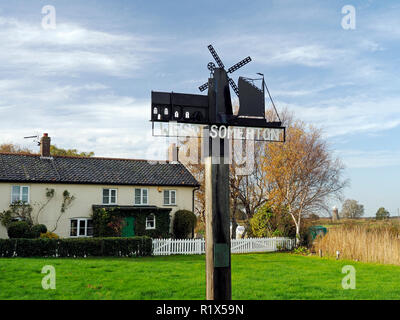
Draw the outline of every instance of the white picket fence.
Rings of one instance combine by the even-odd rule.
[[[235,239],[231,240],[231,253],[240,253],[263,252],[271,252],[281,250],[290,250],[294,248],[295,244],[295,239],[285,238],[246,238],[244,239]],[[185,255],[194,254],[205,254],[205,239],[153,239],[153,255],[176,255],[181,254]]]

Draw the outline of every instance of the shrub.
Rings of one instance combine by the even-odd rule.
[[[100,256],[148,256],[152,254],[152,239],[148,237],[135,237],[131,238],[87,238],[65,239],[48,239],[44,238],[32,239],[0,239],[0,257],[77,257]]]
[[[42,233],[40,234],[40,238],[51,239],[59,239],[59,236],[56,234],[52,232],[46,231],[48,232]]]
[[[33,209],[31,205],[21,201],[18,201],[14,202],[9,205],[9,209],[0,213],[0,220],[1,224],[7,228],[8,228],[15,218],[18,218],[24,221],[28,222],[29,225],[32,225],[32,218],[31,214]]]
[[[36,224],[38,225],[33,225],[31,229],[31,233],[33,238],[38,238],[42,235],[40,234],[45,234],[47,231],[47,227],[45,225],[41,224]]]
[[[265,205],[259,208],[250,221],[251,235],[255,237],[286,237],[295,235],[295,228],[292,221],[290,216],[283,210],[275,209],[274,211],[269,204],[265,204]]]
[[[10,223],[7,230],[9,238],[32,238],[31,228],[29,224],[27,222],[23,221],[18,221]]]
[[[196,215],[192,212],[188,210],[179,210],[175,213],[174,217],[173,226],[173,231],[175,238],[182,239],[184,239],[188,237],[189,233],[193,232],[197,222],[197,218]]]
[[[293,251],[294,254],[303,255],[308,255],[310,254],[310,250],[306,247],[304,246],[300,246],[296,248]]]

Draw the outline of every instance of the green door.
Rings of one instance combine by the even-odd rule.
[[[134,228],[135,228],[134,221],[134,217],[125,217],[124,220],[124,225],[122,231],[122,237],[132,237],[135,235]]]

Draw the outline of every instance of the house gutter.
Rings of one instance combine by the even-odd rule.
[[[195,191],[199,190],[200,188],[200,186],[195,187],[192,191],[192,211],[194,214],[194,205],[195,195]]]

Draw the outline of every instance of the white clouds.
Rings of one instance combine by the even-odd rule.
[[[395,166],[400,166],[400,150],[376,150],[372,151],[352,150],[340,150],[335,152],[341,157],[348,168],[373,168]]]
[[[400,9],[398,8],[393,9],[393,10],[375,14],[370,17],[370,22],[367,26],[369,30],[373,32],[375,36],[379,36],[379,38],[384,40],[391,39],[400,38],[400,23],[399,19]]]
[[[288,88],[286,83],[286,88],[278,90],[274,90],[274,96],[279,97],[287,98],[288,97],[299,97],[315,95],[324,91],[337,88],[340,85],[336,84],[326,84],[315,86],[310,86],[306,87],[300,83],[290,83]],[[339,84],[342,86],[351,86],[355,83],[347,82]]]
[[[303,65],[311,67],[315,67],[327,65],[333,61],[346,54],[345,50],[341,50],[329,48],[322,45],[313,44],[307,45],[295,45],[288,45],[277,50],[270,56],[266,56],[263,62],[269,64],[296,64]]]
[[[0,40],[2,47],[0,54],[0,59],[3,63],[3,73],[6,69],[9,74],[17,71],[31,74],[37,77],[51,75],[73,75],[85,72],[100,73],[115,76],[128,76],[140,68],[146,63],[150,62],[147,53],[157,50],[149,44],[150,40],[145,38],[127,34],[115,34],[86,29],[78,25],[72,24],[58,24],[56,30],[43,30],[39,24],[35,25],[29,24],[12,19],[0,18]]]
[[[130,92],[127,83],[120,80],[144,75],[141,90],[152,81],[151,88],[155,88],[166,79],[176,79],[173,86],[188,85],[194,89],[205,81],[205,70],[203,62],[199,68],[189,70],[202,70],[196,75],[181,71],[188,66],[197,65],[202,58],[211,59],[205,45],[213,42],[227,67],[250,54],[254,61],[242,72],[265,72],[271,92],[277,103],[278,108],[288,106],[299,118],[316,124],[324,129],[327,136],[336,139],[386,130],[400,125],[399,97],[384,95],[384,89],[370,94],[371,88],[392,86],[394,81],[382,81],[381,76],[391,72],[390,61],[374,60],[376,56],[389,51],[387,44],[363,30],[361,23],[357,25],[357,32],[350,33],[340,29],[340,9],[335,13],[328,7],[321,5],[304,8],[293,22],[293,14],[300,9],[293,4],[290,9],[283,7],[270,14],[273,22],[269,24],[263,12],[258,13],[260,28],[257,32],[238,20],[228,26],[220,24],[222,29],[209,32],[215,25],[210,26],[193,36],[171,32],[166,25],[162,44],[169,52],[157,56],[167,61],[163,70],[158,69],[150,76],[149,69],[157,59],[154,54],[162,51],[154,45],[155,39],[146,34],[118,33],[92,29],[72,23],[58,23],[56,30],[43,30],[39,22],[34,25],[19,20],[0,17],[0,39],[2,46],[0,53],[0,73],[3,77],[0,81],[0,142],[33,133],[47,131],[58,145],[64,147],[75,147],[82,150],[93,150],[100,155],[131,156],[135,157],[147,154],[147,147],[158,142],[150,136],[149,101],[133,97],[139,90]],[[301,28],[300,21],[309,22],[322,11],[326,15],[338,14],[337,29],[324,26],[324,17],[318,16],[318,28],[311,26]],[[387,23],[375,26],[375,35],[384,32],[396,33],[397,27],[388,31]],[[154,22],[145,33],[162,28],[162,23]],[[191,55],[190,62],[181,68],[185,55]],[[206,34],[208,38],[199,38],[198,34]],[[153,151],[165,150],[160,146]]]
[[[371,39],[367,39],[363,38],[360,42],[360,48],[373,52],[381,51],[385,50],[382,45],[378,43],[378,42]]]
[[[250,54],[254,61],[269,66],[288,66],[297,65],[311,67],[319,67],[332,66],[337,63],[352,58],[357,54],[355,46],[357,42],[347,46],[338,46],[339,39],[327,40],[328,35],[318,36],[296,32],[276,32],[272,33],[261,32],[254,34],[242,33],[238,36],[227,38],[219,38],[214,41],[218,44],[218,49],[221,48],[228,57],[237,60],[238,53],[243,55]],[[201,45],[208,42],[205,40],[200,42]],[[238,43],[245,44],[238,47]]]
[[[0,17],[0,41],[2,45],[0,52],[0,74],[4,77],[0,78],[0,142],[13,142],[27,146],[34,147],[29,141],[23,140],[23,136],[48,132],[58,146],[66,148],[76,148],[83,151],[92,150],[98,155],[135,157],[144,156],[148,149],[152,149],[152,144],[157,143],[155,150],[165,149],[151,137],[151,127],[148,121],[149,101],[139,100],[125,94],[121,94],[111,83],[110,78],[132,77],[145,68],[153,61],[151,53],[158,50],[147,37],[130,34],[120,34],[88,29],[72,23],[58,23],[56,30],[42,30],[40,23],[34,25],[15,19]],[[101,82],[108,79],[107,85]]]
[[[34,107],[42,97],[37,98],[32,96],[30,100],[30,104],[21,106],[19,110],[15,108],[0,109],[1,126],[0,131],[0,143],[10,141],[24,145],[31,142],[23,140],[23,136],[39,133],[48,132],[53,139],[53,143],[65,148],[76,148],[83,151],[90,150],[101,156],[128,157],[144,157],[148,155],[160,155],[162,160],[165,156],[165,152],[160,152],[167,149],[163,145],[165,139],[156,139],[151,136],[151,124],[148,120],[149,112],[149,101],[137,101],[130,97],[116,96],[98,91],[97,94],[80,103],[73,100],[69,103],[64,103],[60,100],[57,104],[47,103],[43,104],[38,107]],[[52,88],[57,91],[56,87]]]
[[[328,137],[334,137],[362,133],[377,132],[392,129],[400,125],[400,98],[372,99],[367,96],[356,96],[346,98],[325,100],[319,101],[317,106],[315,102],[306,106],[302,105],[288,104],[280,101],[278,105],[287,105],[290,110],[295,112],[302,120],[310,122],[322,127]]]

